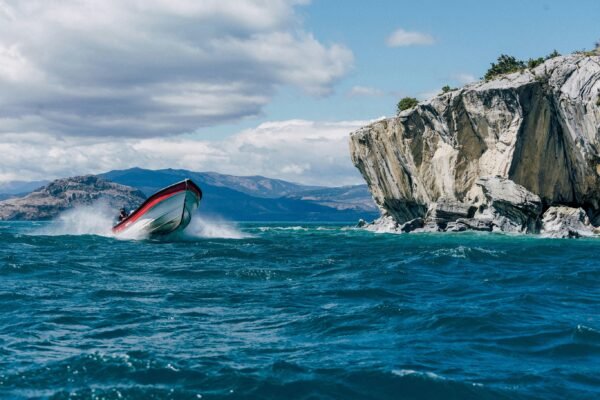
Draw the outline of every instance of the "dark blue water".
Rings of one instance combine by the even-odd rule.
[[[378,235],[335,226],[267,224],[240,225],[239,229],[249,237],[234,239],[194,237],[170,242],[122,241],[95,235],[40,235],[38,223],[0,223],[0,398],[209,399],[281,398],[286,399],[592,399],[600,396],[600,240],[558,240],[485,234],[403,235]]]

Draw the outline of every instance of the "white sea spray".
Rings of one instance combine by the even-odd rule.
[[[36,229],[32,234],[53,236],[68,235],[96,235],[110,237],[114,236],[111,229],[115,221],[116,211],[110,207],[107,203],[100,201],[88,206],[79,206],[65,211],[60,214],[46,226]]]
[[[226,220],[220,217],[216,216],[195,215],[190,224],[183,232],[183,238],[212,238],[235,239],[251,238],[253,236],[243,231],[234,223]]]

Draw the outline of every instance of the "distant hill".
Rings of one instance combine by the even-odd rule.
[[[351,186],[347,186],[328,188],[321,188],[304,190],[285,196],[289,198],[313,202],[340,210],[358,210],[377,213],[378,210],[366,185],[355,185]]]
[[[0,220],[40,220],[51,219],[67,209],[80,205],[90,205],[100,200],[104,200],[111,207],[117,209],[121,207],[133,208],[140,204],[145,199],[145,195],[137,189],[114,183],[93,175],[75,177],[55,180],[23,197],[0,201]]]
[[[98,175],[112,181],[135,183],[134,186],[149,194],[174,182],[188,178],[194,180],[197,184],[227,188],[256,197],[273,198],[281,197],[302,191],[320,188],[319,186],[307,186],[277,179],[273,179],[260,176],[235,176],[210,172],[197,172],[180,169],[149,170],[140,168],[133,168],[124,170],[115,170]]]
[[[101,179],[138,189],[143,195],[148,196],[160,189],[187,178],[194,180],[202,189],[204,194],[200,207],[200,212],[206,215],[218,216],[235,221],[309,221],[352,222],[361,219],[374,219],[380,215],[365,185],[349,186],[332,188],[305,185],[259,176],[236,176],[221,174],[214,172],[197,172],[177,169],[150,170],[138,168],[132,168],[125,170],[115,170],[98,175]],[[0,185],[0,218],[4,215],[12,215],[11,219],[33,219],[36,214],[43,219],[48,218],[57,208],[52,206],[48,215],[34,211],[23,213],[22,204],[31,204],[32,200],[44,203],[47,199],[37,191],[28,195],[23,191],[36,189],[44,185],[44,180],[35,182],[11,182]],[[61,209],[69,206],[69,202],[59,205]],[[135,208],[136,204],[130,204],[127,208]],[[90,187],[89,197],[92,191]]]
[[[260,176],[239,177],[211,172],[197,172],[173,169],[151,170],[132,168],[132,169],[111,171],[100,175],[104,178],[117,183],[134,187],[149,195],[164,187],[188,177],[199,184],[205,194],[200,207],[202,213],[218,215],[232,220],[245,221],[355,221],[361,218],[372,219],[379,214],[365,185],[334,188],[308,186]]]

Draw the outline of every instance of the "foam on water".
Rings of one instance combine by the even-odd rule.
[[[300,226],[279,227],[267,226],[269,227],[261,227],[257,228],[262,232],[275,231],[308,231],[308,228]]]
[[[131,229],[117,236],[112,233],[112,227],[115,222],[115,210],[104,202],[99,202],[89,206],[81,206],[65,211],[47,225],[33,230],[30,234],[49,236],[76,235],[95,235],[130,240],[142,240],[147,238],[144,234]],[[208,217],[200,215],[195,215],[190,224],[183,233],[176,236],[182,239],[203,238],[242,239],[252,237],[251,235],[243,232],[233,223],[218,217]]]
[[[429,371],[422,372],[410,369],[401,369],[397,370],[392,370],[392,374],[403,377],[404,376],[408,376],[412,375],[429,378],[429,379],[440,380],[446,380],[446,378],[432,372],[427,372]]]

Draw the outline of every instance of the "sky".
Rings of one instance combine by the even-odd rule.
[[[562,53],[591,48],[600,37],[600,0],[458,1],[253,0],[0,0],[0,181],[48,179],[135,167],[155,169],[175,168],[243,175],[261,175],[303,183],[333,186],[362,183],[362,178],[349,160],[348,133],[379,118],[394,115],[396,102],[405,95],[425,99],[435,95],[443,85],[459,86],[478,80],[497,57],[504,53],[523,58],[544,56],[555,49]]]

